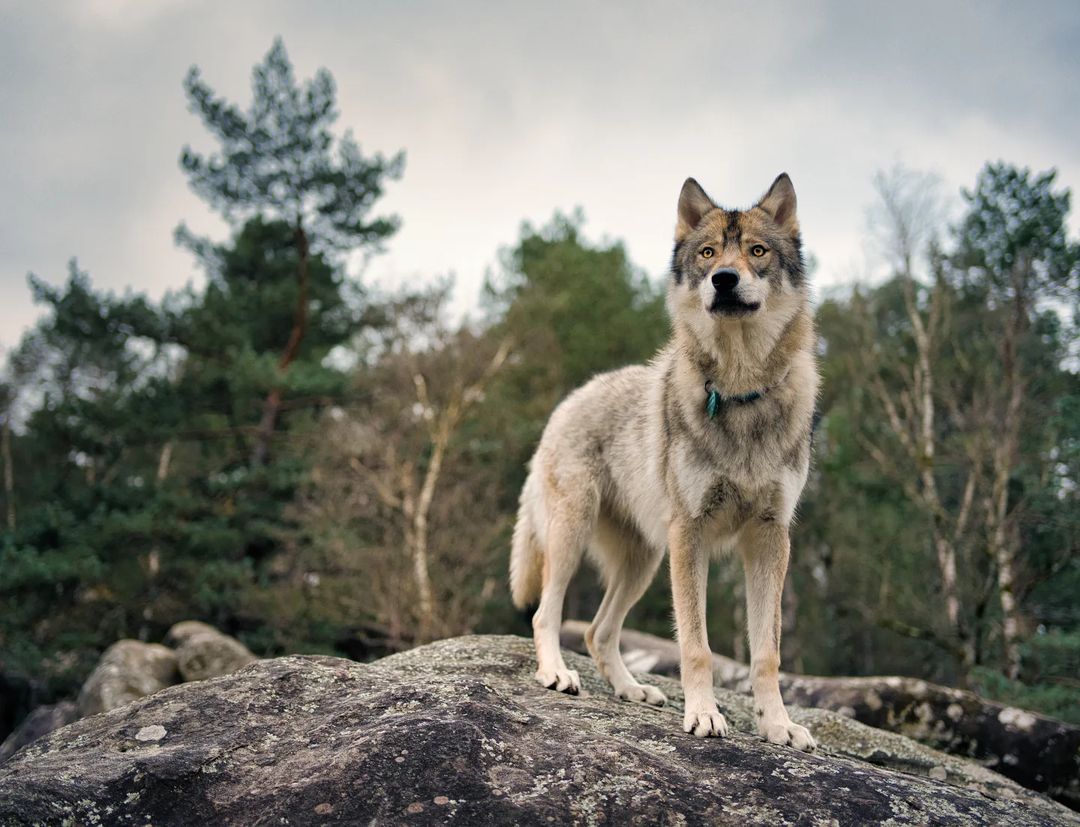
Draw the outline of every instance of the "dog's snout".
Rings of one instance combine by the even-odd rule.
[[[718,292],[730,293],[737,285],[739,281],[739,274],[734,268],[722,268],[713,273],[711,277],[712,284]]]

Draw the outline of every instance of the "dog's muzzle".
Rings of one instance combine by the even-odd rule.
[[[709,309],[711,313],[736,316],[751,314],[760,308],[760,303],[754,302],[746,302],[739,297],[736,291],[740,278],[738,271],[732,268],[720,268],[711,275],[711,282],[715,291],[714,297]]]

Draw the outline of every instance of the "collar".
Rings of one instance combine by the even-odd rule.
[[[706,381],[704,387],[706,394],[706,411],[710,419],[714,419],[720,409],[721,405],[726,404],[743,405],[752,403],[758,400],[780,384],[786,377],[786,373],[774,385],[742,394],[724,395],[719,392],[711,379]]]

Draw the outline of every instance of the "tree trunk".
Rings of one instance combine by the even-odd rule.
[[[433,440],[433,449],[417,502],[414,520],[414,546],[413,550],[414,576],[417,586],[421,621],[420,636],[424,641],[430,639],[434,627],[435,609],[429,571],[428,546],[428,517],[450,436],[456,421],[456,406],[452,405],[449,411],[445,412]]]
[[[280,375],[284,376],[295,359],[307,330],[310,286],[310,252],[308,236],[299,222],[294,231],[294,242],[299,258],[297,269],[298,292],[293,324],[288,341],[280,358],[277,368]],[[281,387],[272,388],[264,403],[263,412],[256,433],[256,442],[252,458],[253,465],[264,465],[269,455],[269,445],[275,429],[277,418],[281,405]]]
[[[6,508],[6,523],[8,531],[14,532],[16,525],[16,517],[14,497],[14,475],[10,433],[10,411],[5,413],[1,439],[4,465],[4,484]]]
[[[994,478],[992,511],[991,552],[997,567],[997,583],[1002,614],[1003,673],[1012,680],[1018,679],[1021,665],[1020,642],[1020,614],[1015,594],[1015,568],[1016,536],[1010,524],[1013,519],[1009,512],[1009,481],[1018,459],[1022,408],[1026,388],[1019,364],[1019,341],[1027,326],[1025,287],[1026,263],[1018,261],[1012,270],[1013,296],[1010,318],[1006,324],[1001,346],[1003,374],[1006,398],[1002,427],[994,453]]]
[[[512,341],[505,338],[477,381],[471,385],[462,384],[455,389],[444,409],[437,414],[429,433],[431,454],[420,490],[415,499],[411,516],[412,551],[415,584],[417,588],[420,613],[420,639],[430,639],[436,621],[436,604],[430,578],[428,545],[429,533],[428,519],[436,488],[451,438],[469,407],[475,403],[485,385],[499,369],[509,354]],[[418,372],[413,377],[418,402],[425,408],[434,411],[424,376]]]
[[[174,448],[174,441],[170,439],[163,446],[159,456],[159,461],[156,474],[156,480],[160,485],[167,477],[170,469],[172,453]]]
[[[932,534],[939,571],[946,615],[950,630],[964,653],[959,666],[965,679],[971,668],[970,650],[962,620],[957,582],[956,551],[955,543],[948,538],[947,516],[937,490],[935,472],[936,442],[936,407],[934,395],[933,350],[941,307],[943,285],[939,277],[933,287],[929,325],[924,324],[916,299],[910,260],[905,265],[904,295],[907,312],[913,328],[917,354],[914,376],[914,392],[917,397],[918,423],[917,438],[918,450],[915,459],[920,471],[922,489],[932,520]]]
[[[945,300],[945,286],[940,277],[936,280],[931,293],[928,313],[925,321],[917,298],[910,256],[905,254],[898,274],[902,281],[905,308],[912,330],[916,353],[901,406],[897,403],[879,375],[873,376],[872,385],[886,415],[886,420],[913,466],[913,479],[901,478],[905,493],[924,510],[928,518],[932,545],[938,572],[938,578],[950,640],[948,648],[955,653],[957,666],[962,682],[966,682],[974,661],[974,650],[964,622],[957,577],[957,549],[965,534],[975,482],[974,470],[969,471],[962,508],[955,517],[946,510],[937,487],[936,476],[937,405],[935,397],[934,355],[940,336],[940,321]],[[866,445],[868,450],[884,471],[893,468],[889,459],[876,445]]]

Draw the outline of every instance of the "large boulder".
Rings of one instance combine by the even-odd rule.
[[[665,709],[616,701],[587,658],[569,654],[568,663],[582,674],[583,694],[572,698],[535,684],[532,642],[518,637],[492,636],[445,640],[366,665],[328,657],[291,657],[262,660],[226,677],[176,686],[110,712],[76,722],[27,747],[0,769],[0,824],[43,823],[177,824],[222,823],[703,824],[999,824],[1022,825],[1080,824],[1077,814],[979,766],[929,749],[901,736],[872,730],[835,713],[795,709],[794,717],[812,727],[823,748],[815,755],[767,744],[753,734],[751,703],[743,694],[717,691],[734,732],[723,740],[698,740],[680,731],[682,697],[675,680],[652,678],[672,699]]]
[[[184,621],[171,626],[165,641],[175,647],[179,672],[184,681],[203,680],[228,674],[242,668],[256,659],[255,655],[236,639],[222,633],[212,626],[198,621]]]
[[[1046,716],[991,701],[973,693],[907,677],[816,677],[781,673],[780,691],[788,704],[836,711],[870,726],[894,732],[946,752],[975,760],[1027,787],[1045,793],[1075,809],[1080,809],[1080,728]],[[678,675],[680,649],[675,641],[631,630],[623,630],[621,641],[622,652],[632,668],[664,675]],[[749,666],[734,660],[713,654],[715,684],[741,693],[750,691]],[[562,626],[561,645],[584,654],[586,623],[568,619]]]
[[[125,639],[112,644],[103,654],[94,670],[84,683],[77,698],[80,716],[88,716],[119,707],[141,697],[155,693],[180,681],[176,653],[166,646]]]

